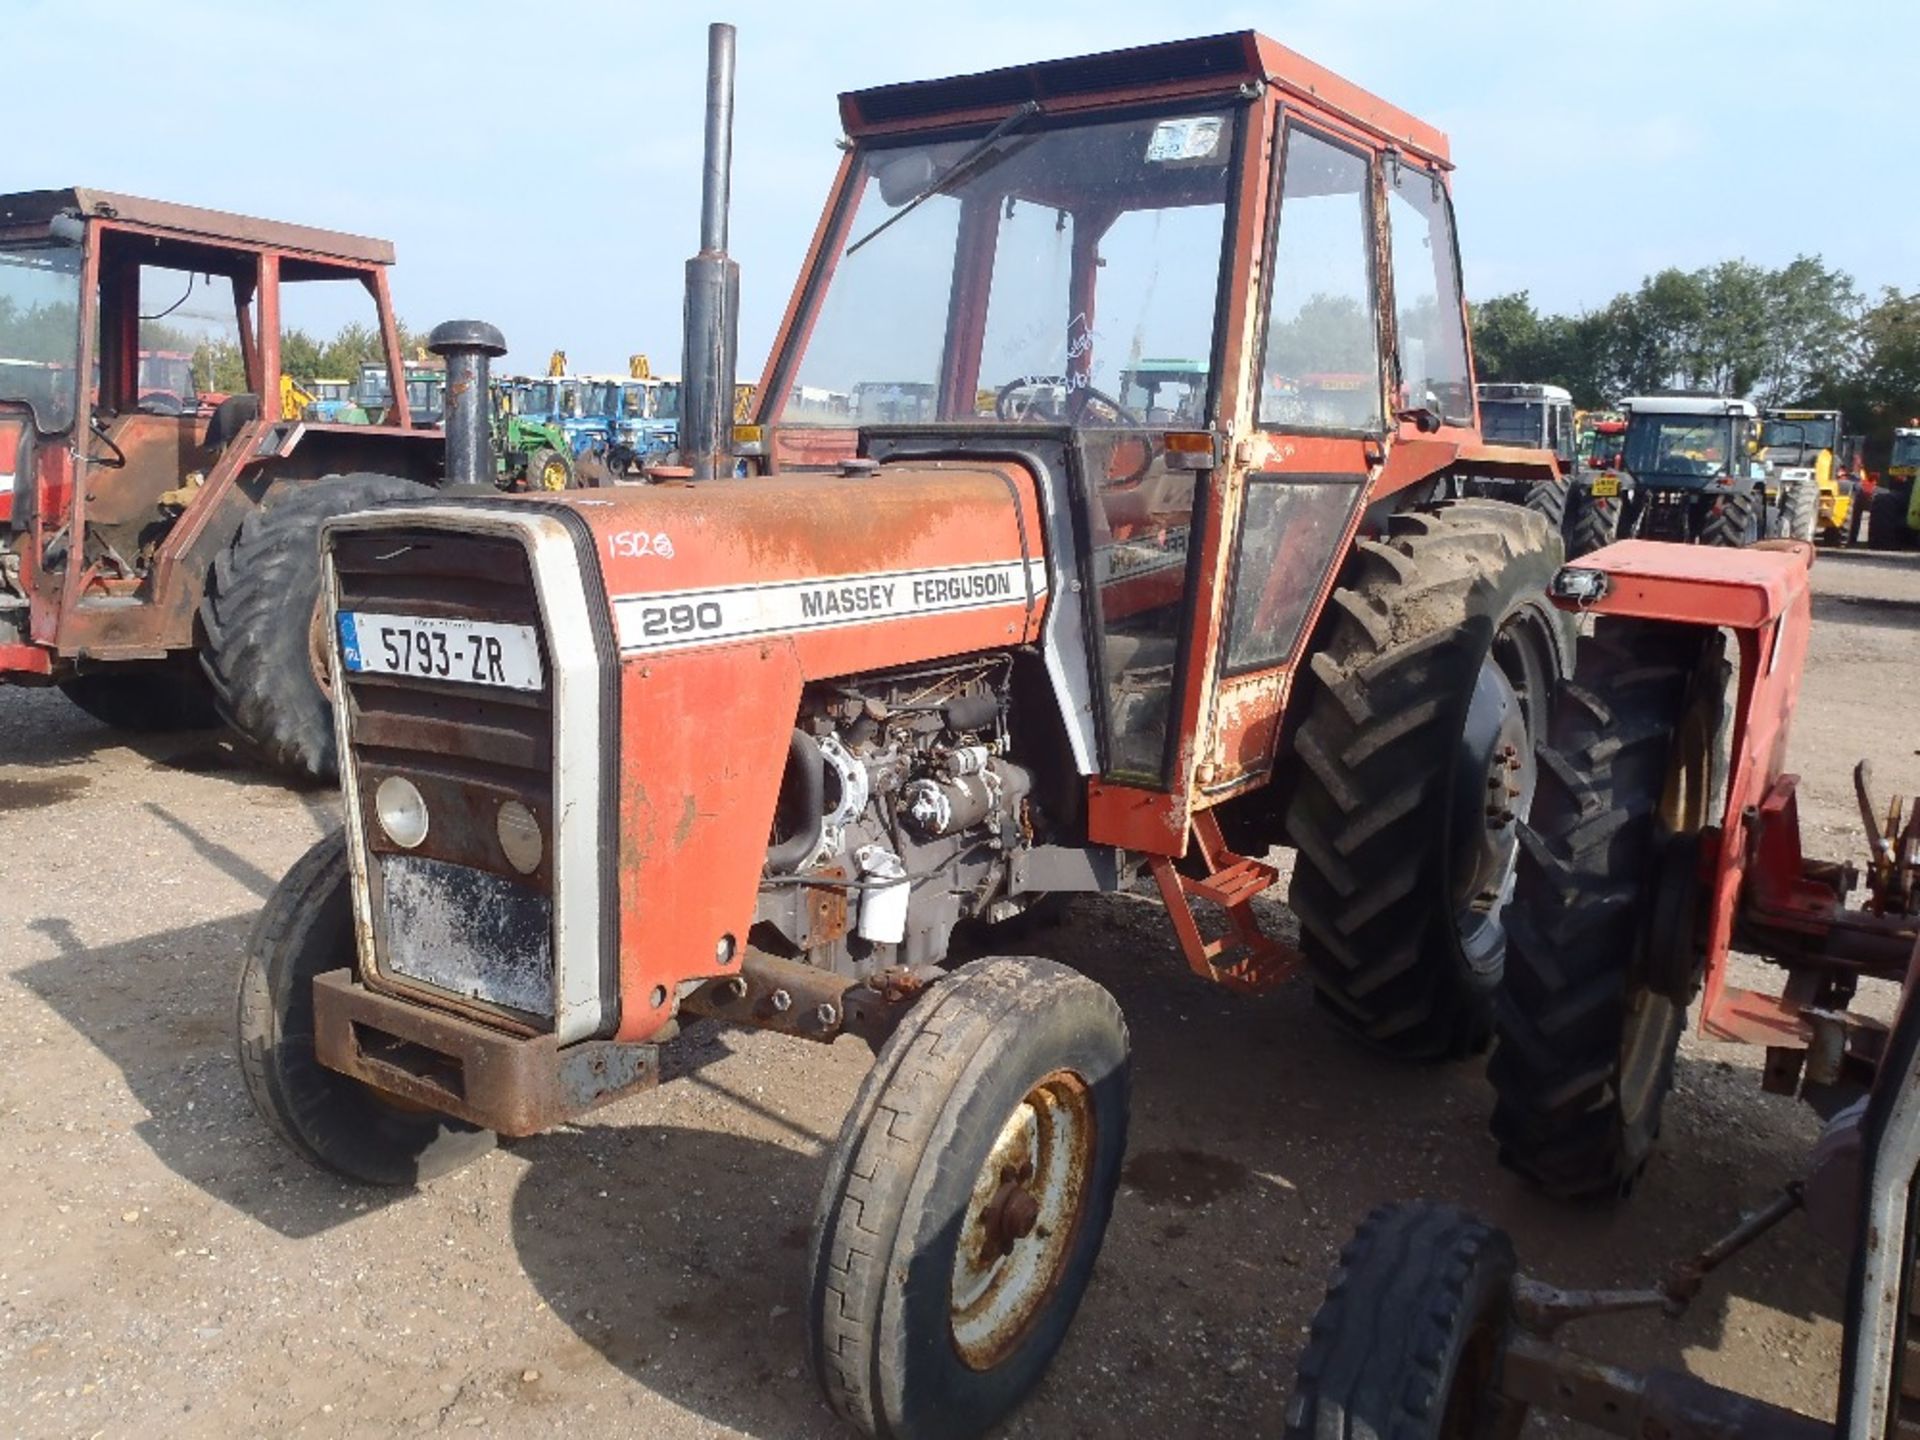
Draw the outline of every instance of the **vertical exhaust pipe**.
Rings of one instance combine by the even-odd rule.
[[[443,423],[445,435],[445,481],[452,485],[492,485],[496,478],[491,444],[490,360],[506,353],[504,338],[496,327],[481,321],[457,320],[440,323],[428,336],[428,350],[446,360],[447,368]]]
[[[731,437],[737,353],[738,266],[727,255],[734,83],[735,29],[728,23],[710,24],[701,217],[700,252],[686,263],[680,438],[683,460],[697,481],[732,474]]]

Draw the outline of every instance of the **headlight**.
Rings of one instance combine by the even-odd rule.
[[[426,838],[429,827],[429,815],[424,798],[413,783],[399,776],[390,776],[377,787],[375,798],[376,814],[382,829],[395,844],[407,849],[417,848]]]
[[[524,874],[530,874],[538,868],[543,857],[544,843],[537,819],[527,806],[516,800],[508,800],[500,806],[496,819],[496,830],[502,851],[514,868]]]

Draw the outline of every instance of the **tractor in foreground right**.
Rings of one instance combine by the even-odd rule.
[[[1920,427],[1896,427],[1890,460],[1873,493],[1867,520],[1867,547],[1879,550],[1904,550],[1920,548]]]
[[[1912,1220],[1920,1152],[1920,1008],[1910,981],[1920,965],[1920,812],[1877,803],[1866,761],[1854,773],[1868,853],[1863,867],[1803,855],[1794,777],[1782,770],[1811,627],[1810,543],[1774,540],[1741,551],[1621,541],[1561,570],[1555,600],[1594,617],[1572,675],[1556,699],[1541,752],[1541,792],[1524,828],[1491,1076],[1498,1098],[1492,1126],[1505,1163],[1557,1197],[1618,1198],[1631,1189],[1655,1144],[1689,1005],[1699,996],[1704,1035],[1766,1046],[1765,1087],[1801,1095],[1832,1116],[1803,1176],[1657,1284],[1631,1290],[1567,1291],[1518,1274],[1510,1239],[1464,1211],[1417,1201],[1376,1210],[1347,1248],[1300,1360],[1288,1435],[1513,1436],[1530,1408],[1569,1417],[1621,1436],[1810,1440],[1907,1434],[1920,1376],[1904,1332],[1914,1305]],[[1582,1318],[1633,1310],[1681,1314],[1713,1269],[1798,1209],[1852,1261],[1847,1343],[1836,1427],[1670,1371],[1633,1375],[1559,1345],[1557,1330]],[[1786,970],[1780,995],[1741,989],[1728,981],[1733,946]],[[1894,1025],[1850,1008],[1863,979],[1901,983],[1904,999]]]

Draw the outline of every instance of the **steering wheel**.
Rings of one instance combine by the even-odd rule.
[[[113,458],[109,460],[97,460],[93,462],[112,468],[125,468],[127,461],[124,452],[111,437],[97,415],[89,415],[89,428],[112,453]]]
[[[997,419],[1015,422],[1030,420],[1039,410],[1041,419],[1056,422],[1079,423],[1090,404],[1099,403],[1121,423],[1139,426],[1145,422],[1111,396],[1089,384],[1072,389],[1068,377],[1060,375],[1029,375],[1018,377],[1002,386],[996,394],[994,412]],[[1045,391],[1065,391],[1067,395],[1065,402],[1043,401],[1038,393],[1022,408],[1015,409],[1014,396],[1022,390]]]
[[[139,403],[139,408],[149,413],[164,416],[179,416],[185,413],[184,401],[170,392],[154,391],[142,398]]]

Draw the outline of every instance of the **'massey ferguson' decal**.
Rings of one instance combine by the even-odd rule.
[[[1048,589],[1044,562],[1018,560],[920,570],[896,571],[617,597],[613,601],[622,652],[650,651],[826,628],[852,626],[926,615],[1026,603]]]

